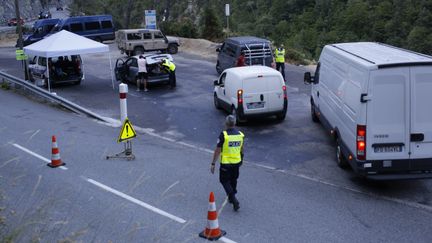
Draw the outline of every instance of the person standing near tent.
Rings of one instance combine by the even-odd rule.
[[[142,82],[144,86],[144,92],[146,92],[148,91],[147,86],[147,81],[148,77],[147,70],[147,66],[146,68],[147,63],[145,57],[142,55],[140,55],[138,59],[138,70],[137,87],[137,91],[140,91],[140,87]]]

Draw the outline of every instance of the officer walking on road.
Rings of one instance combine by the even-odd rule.
[[[282,45],[281,43],[280,47],[275,50],[275,54],[276,70],[280,71],[283,77],[284,81],[286,81],[285,76],[285,51],[283,43]]]
[[[236,211],[240,208],[239,203],[235,195],[237,192],[237,180],[239,176],[239,169],[242,163],[243,159],[244,134],[236,129],[235,128],[236,118],[231,115],[227,115],[225,122],[226,130],[222,131],[219,137],[216,149],[215,149],[211,166],[211,173],[214,174],[216,161],[220,158],[220,172],[219,179],[228,197],[229,203],[232,203],[235,211]]]

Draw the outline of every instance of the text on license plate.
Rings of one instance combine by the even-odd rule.
[[[250,109],[254,109],[263,108],[265,103],[266,102],[255,102],[251,103],[247,103],[247,108]]]
[[[386,146],[374,147],[374,152],[377,153],[387,153],[398,152],[402,152],[402,146],[397,145],[395,146]]]

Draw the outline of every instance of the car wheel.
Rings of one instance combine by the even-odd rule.
[[[231,110],[231,115],[233,115],[236,119],[236,125],[239,126],[240,126],[246,121],[242,120],[242,119],[237,111],[234,106],[233,106]]]
[[[220,106],[219,100],[216,93],[214,93],[214,104],[216,109],[221,109],[221,104]]]
[[[168,53],[171,54],[176,54],[178,51],[178,46],[175,44],[169,44],[168,47]]]
[[[286,117],[286,112],[285,111],[281,113],[276,115],[277,120],[280,121],[284,121]]]
[[[216,70],[218,74],[221,74],[222,72],[219,62],[219,60],[216,65]]]
[[[144,54],[144,48],[140,47],[135,47],[134,50],[134,55],[139,55]]]
[[[347,169],[349,164],[345,157],[344,156],[342,152],[341,143],[340,139],[338,138],[337,137],[336,144],[336,160],[337,164],[340,168]]]
[[[317,116],[314,103],[311,103],[311,113],[312,121],[316,123],[319,123],[320,121],[318,116]]]

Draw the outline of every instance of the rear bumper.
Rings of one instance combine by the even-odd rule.
[[[256,118],[273,116],[278,115],[285,114],[287,111],[288,100],[286,98],[284,101],[283,108],[280,110],[268,112],[256,113],[247,113],[245,114],[243,107],[244,106],[239,106],[240,108],[238,111],[240,115],[241,118]]]
[[[432,158],[425,159],[417,159],[395,160],[387,160],[365,161],[355,161],[356,168],[355,169],[357,173],[369,179],[374,180],[388,180],[411,179],[415,179],[432,178]]]

